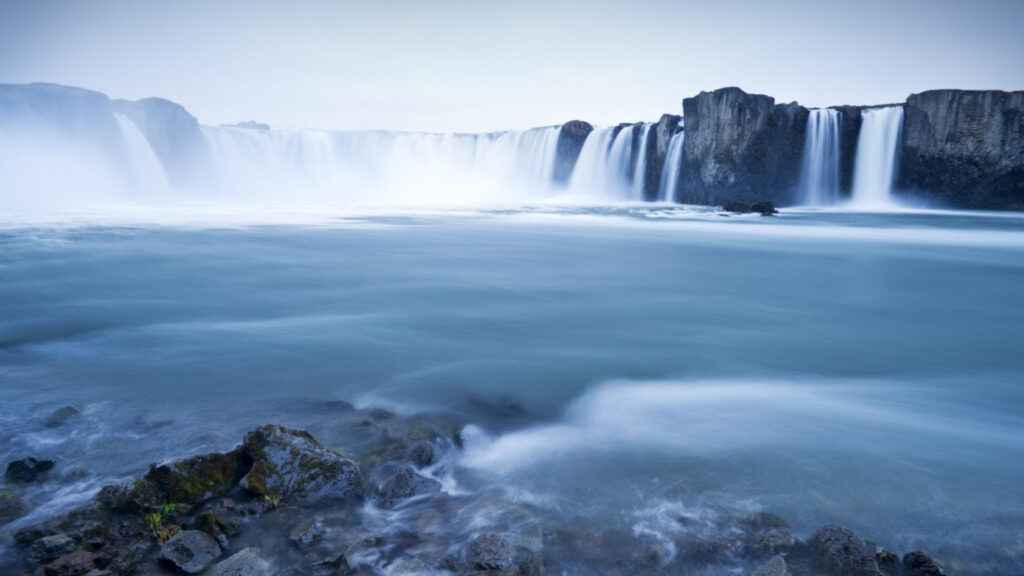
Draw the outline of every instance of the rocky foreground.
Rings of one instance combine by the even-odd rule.
[[[541,511],[495,494],[475,493],[445,485],[441,472],[462,450],[458,425],[398,417],[385,411],[361,411],[347,407],[344,427],[348,445],[329,448],[305,431],[270,424],[250,431],[233,451],[201,455],[153,467],[133,483],[103,487],[91,504],[44,523],[19,529],[12,536],[14,553],[0,573],[60,576],[181,573],[226,576],[345,575],[349,574],[533,576],[543,574],[716,574],[864,576],[938,576],[946,573],[940,564],[921,551],[898,556],[840,526],[824,526],[805,542],[795,537],[784,519],[765,513],[730,519],[713,531],[681,531],[674,541],[650,541],[628,531],[584,526],[546,519]],[[8,482],[30,482],[47,473],[53,462],[27,459],[8,464]],[[0,499],[0,525],[26,512],[12,493],[6,491]]]

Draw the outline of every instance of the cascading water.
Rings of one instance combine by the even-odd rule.
[[[136,190],[152,193],[162,192],[168,190],[168,181],[163,167],[146,138],[131,120],[120,114],[113,114],[120,129],[124,142],[127,162],[132,178],[132,184]]]
[[[648,138],[652,124],[644,123],[640,138],[638,151],[633,173],[632,181],[631,200],[640,201],[644,200],[646,177]]]
[[[891,193],[895,175],[897,150],[903,118],[903,106],[890,107],[864,110],[862,114],[862,124],[858,138],[851,205],[862,208],[873,209],[881,209],[892,207]]]
[[[595,128],[587,137],[578,158],[569,183],[569,191],[571,195],[589,199],[616,200],[628,199],[631,195],[633,175],[628,171],[632,151],[633,127],[617,128],[613,127]]]
[[[230,127],[202,127],[203,134],[211,153],[217,190],[243,190],[248,195],[260,191],[277,196],[283,190],[346,200],[370,201],[387,200],[435,200],[454,201],[547,195],[554,165],[559,127],[484,134],[441,134],[370,131],[361,132],[283,131],[254,130]]]
[[[842,114],[836,109],[815,109],[810,111],[807,127],[800,182],[798,190],[800,204],[814,206],[834,205],[837,201],[839,196],[839,168],[840,160],[839,125]]]
[[[674,202],[677,196],[682,160],[684,136],[684,131],[680,130],[671,137],[661,175],[659,187],[658,200],[662,202]]]

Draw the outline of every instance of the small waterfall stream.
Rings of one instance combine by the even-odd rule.
[[[798,189],[798,200],[800,204],[812,206],[835,205],[839,197],[839,176],[840,154],[839,128],[841,113],[833,109],[815,109],[810,111],[807,127],[800,181]]]
[[[896,175],[896,158],[903,117],[903,106],[888,107],[864,110],[862,114],[862,124],[858,138],[851,205],[861,208],[874,209],[890,208],[894,205],[891,196],[893,183]]]

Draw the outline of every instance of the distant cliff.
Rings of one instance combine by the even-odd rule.
[[[393,173],[398,163],[352,161],[330,149],[393,154],[397,160],[405,159],[405,143],[441,142],[405,133],[368,134],[279,132],[252,122],[233,128],[204,127],[181,105],[155,97],[135,101],[113,100],[98,92],[53,84],[0,85],[0,141],[7,153],[5,168],[9,188],[27,189],[55,174],[68,176],[59,186],[78,183],[81,175],[99,177],[91,190],[121,187],[130,181],[143,190],[150,181],[140,177],[150,164],[172,188],[205,193],[224,181],[238,190],[250,190],[256,183],[279,189],[297,182],[337,189],[335,181],[316,179],[368,164]],[[612,128],[619,156],[611,159],[612,140],[607,140],[607,167],[598,167],[627,199],[656,200],[674,191],[675,202],[709,205],[769,201],[782,206],[796,203],[810,111],[797,103],[777,104],[771,96],[750,94],[732,86],[683,99],[683,115],[664,114],[657,122],[622,124]],[[935,207],[1024,210],[1024,92],[939,90],[910,95],[903,106],[902,129],[886,142],[895,144],[896,173],[892,194],[894,199],[913,199]],[[609,133],[579,119],[560,125],[556,142],[540,147],[545,159],[523,159],[518,165],[546,168],[529,182],[550,182],[555,190],[568,185],[585,142],[592,136],[608,138]],[[870,142],[862,137],[866,106],[834,106],[840,112],[838,176],[840,199],[850,195],[859,143]],[[451,151],[471,143],[483,147],[495,142],[494,134],[451,136],[413,167],[450,161]],[[682,130],[682,152],[671,165],[672,178],[666,178],[670,140]],[[52,168],[42,171],[33,155],[53,157]],[[137,142],[144,138],[142,154],[157,158],[141,166]],[[247,159],[244,167],[229,164],[240,155]],[[596,200],[616,199],[605,190]],[[394,174],[370,174],[384,181]],[[514,173],[494,176],[513,180]],[[491,171],[494,162],[478,166]],[[231,154],[217,152],[228,145]]]
[[[935,90],[909,96],[904,106],[904,123],[899,158],[897,189],[953,207],[1024,210],[1024,92]]]

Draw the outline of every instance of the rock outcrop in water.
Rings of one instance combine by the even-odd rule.
[[[684,203],[719,205],[729,201],[752,203],[768,200],[778,204],[791,203],[799,177],[808,113],[807,109],[796,104],[776,104],[770,96],[749,94],[735,87],[706,92],[683,100],[684,134],[682,173],[678,200]]]
[[[948,90],[935,90],[912,95],[906,100],[897,187],[927,199],[935,199],[947,206],[963,208],[1006,209],[1024,210],[1024,92]]]
[[[682,517],[659,538],[613,527],[596,527],[543,516],[545,511],[508,500],[494,492],[460,489],[445,491],[429,474],[455,457],[458,444],[439,430],[459,428],[450,422],[419,417],[403,418],[382,410],[359,410],[342,405],[332,420],[352,460],[330,450],[305,431],[269,425],[251,431],[235,450],[192,457],[154,467],[135,483],[104,488],[93,503],[61,517],[16,531],[18,563],[0,555],[0,572],[61,576],[184,573],[236,576],[372,574],[410,575],[419,574],[530,576],[565,573],[655,576],[692,574],[755,573],[764,576],[942,576],[946,573],[934,559],[919,551],[901,557],[881,550],[844,527],[826,526],[806,542],[797,539],[784,519],[769,513],[727,513],[709,523]],[[377,489],[363,489],[363,473]]]

